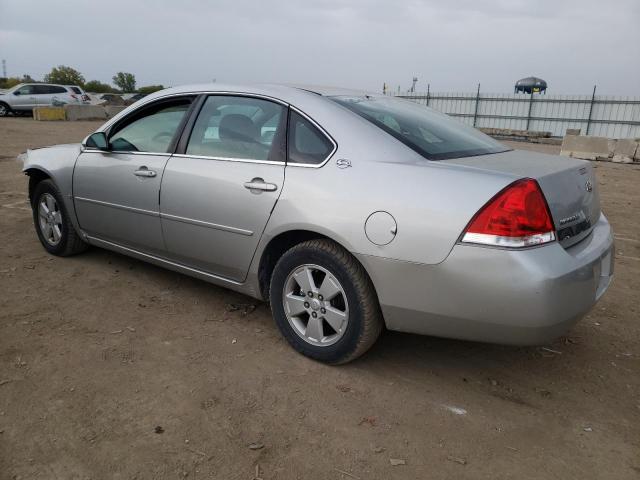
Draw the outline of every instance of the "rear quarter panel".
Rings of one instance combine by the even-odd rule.
[[[481,172],[453,165],[446,165],[424,159],[400,143],[376,129],[375,134],[367,131],[364,136],[338,139],[338,150],[322,168],[286,167],[284,188],[265,231],[262,246],[276,235],[288,230],[303,229],[317,232],[332,238],[354,253],[427,264],[437,264],[445,259],[455,244],[460,234],[473,215],[498,191],[513,181],[513,176]],[[365,220],[375,211],[388,211],[397,221],[397,234],[392,242],[381,247],[372,243],[365,234]],[[338,159],[348,159],[352,166],[340,169],[336,163]]]

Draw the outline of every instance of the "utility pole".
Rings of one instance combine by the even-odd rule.
[[[418,80],[418,78],[414,76],[413,79],[412,86],[410,91],[411,93],[415,93],[415,86]]]
[[[5,59],[2,59],[2,66],[3,78],[7,78],[6,61]]]

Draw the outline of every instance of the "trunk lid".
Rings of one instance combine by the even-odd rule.
[[[510,175],[515,179],[528,177],[537,180],[547,200],[560,243],[566,248],[577,243],[588,235],[601,215],[599,195],[594,171],[590,162],[557,155],[549,155],[527,151],[513,150],[508,152],[442,161],[446,163],[468,166],[476,169]]]

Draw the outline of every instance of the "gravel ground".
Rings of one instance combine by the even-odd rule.
[[[564,338],[545,348],[514,348],[386,332],[369,354],[345,367],[328,367],[299,356],[280,338],[266,305],[226,290],[113,253],[95,248],[80,256],[63,259],[47,255],[36,239],[25,194],[27,181],[14,157],[28,147],[79,141],[99,124],[94,122],[49,123],[23,118],[0,119],[0,479],[117,479],[178,478],[237,479],[435,479],[518,478],[535,479],[640,478],[640,294],[640,166],[596,163],[604,210],[614,226],[618,250],[615,282],[599,304]],[[514,147],[557,153],[559,147],[514,143]]]

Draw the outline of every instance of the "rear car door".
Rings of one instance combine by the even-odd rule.
[[[160,206],[162,227],[168,253],[174,261],[235,281],[244,280],[259,240],[284,184],[287,106],[270,99],[249,96],[224,94],[209,96],[203,99],[198,114],[186,128],[177,151],[168,161],[162,183]]]
[[[91,237],[150,253],[162,254],[164,250],[159,214],[159,202],[160,184],[164,168],[187,118],[194,96],[185,96],[158,100],[136,110],[110,128],[107,133],[110,151],[84,149],[78,159],[74,170],[73,193],[78,220],[82,229]]]
[[[34,86],[34,92],[35,102],[34,106],[47,106],[52,104],[53,99],[56,88],[51,85],[47,85],[42,84]]]

